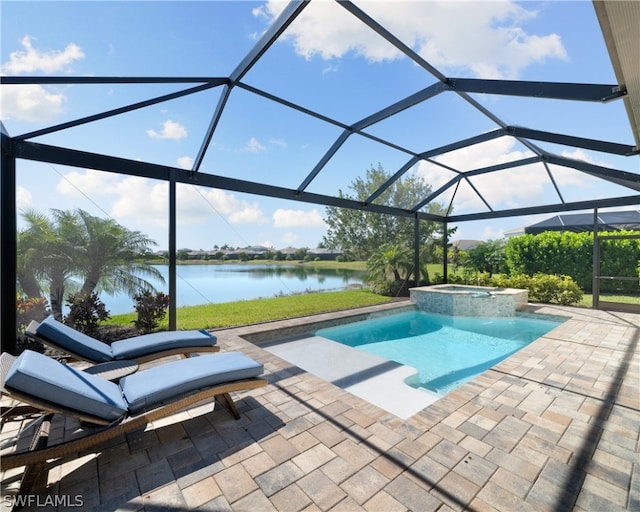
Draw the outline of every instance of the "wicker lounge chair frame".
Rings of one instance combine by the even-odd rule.
[[[205,346],[183,347],[163,350],[132,358],[130,359],[139,364],[177,355],[184,357],[188,357],[193,354],[198,353],[215,353],[220,351],[220,347],[217,345]],[[98,363],[82,355],[72,351],[66,347],[60,346],[53,341],[38,334],[36,330],[40,322],[33,320],[29,324],[24,333],[27,337],[40,342],[54,349],[70,356],[74,359],[88,362],[94,364]]]
[[[259,377],[234,381],[213,386],[173,398],[170,402],[166,401],[137,414],[126,417],[120,421],[110,424],[103,419],[60,406],[8,388],[4,384],[7,375],[16,358],[8,353],[3,353],[0,357],[0,370],[2,381],[2,394],[27,405],[21,405],[11,408],[3,408],[3,423],[6,419],[17,416],[36,413],[43,415],[43,425],[35,429],[34,436],[29,450],[2,455],[2,470],[18,467],[42,464],[49,460],[81,452],[128,432],[141,428],[154,421],[171,415],[194,404],[208,400],[215,399],[228,409],[237,420],[241,416],[229,393],[250,390],[265,386],[269,383],[265,378]],[[83,423],[85,432],[82,436],[48,446],[48,424],[55,413],[78,419]]]

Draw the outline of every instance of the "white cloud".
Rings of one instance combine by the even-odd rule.
[[[193,168],[194,160],[192,157],[187,156],[183,156],[183,157],[178,158],[176,163],[179,168],[187,170],[191,170]]]
[[[111,215],[124,225],[132,221],[141,226],[148,224],[161,227],[167,226],[168,204],[168,188],[167,184],[136,177],[126,177],[121,180],[116,191],[117,197],[111,208]]]
[[[14,75],[25,73],[32,73],[36,72],[51,73],[63,71],[67,69],[74,61],[84,59],[85,55],[81,48],[73,43],[69,43],[63,51],[56,50],[48,51],[43,51],[33,47],[31,36],[25,35],[20,42],[24,50],[18,50],[10,53],[8,62],[2,64],[2,73]]]
[[[516,78],[522,69],[535,62],[541,62],[549,58],[566,59],[567,53],[558,34],[537,35],[526,33],[522,23],[536,16],[536,12],[525,10],[526,5],[509,1],[495,2],[430,2],[369,2],[363,5],[365,12],[397,36],[406,44],[436,67],[448,73],[453,72],[486,78]],[[402,53],[334,2],[311,2],[287,30],[285,37],[291,39],[296,53],[308,59],[317,55],[326,60],[341,58],[350,52],[359,55],[372,62],[398,59]],[[270,21],[284,8],[281,2],[271,0],[254,11],[254,15]]]
[[[150,138],[157,139],[170,139],[177,140],[187,137],[187,130],[180,124],[171,120],[168,120],[163,123],[163,127],[162,131],[158,132],[152,129],[147,130],[147,134]]]
[[[486,226],[482,231],[482,236],[481,240],[492,240],[501,239],[504,237],[505,229],[496,229],[492,226]]]
[[[262,144],[254,137],[251,137],[247,144],[239,151],[245,152],[256,153],[261,151],[265,151],[267,148]]]
[[[299,227],[325,227],[324,220],[316,208],[309,211],[285,209],[280,208],[274,211],[273,215],[274,227],[282,228]]]
[[[505,207],[511,208],[538,203],[552,185],[549,177],[541,163],[489,173],[469,178],[470,180],[490,205],[494,208]],[[532,156],[532,152],[516,150],[516,140],[510,137],[502,137],[493,140],[448,153],[436,159],[455,169],[464,171],[522,159]],[[463,179],[454,199],[454,213],[461,213],[469,211],[485,211],[486,207],[476,192]],[[454,177],[454,173],[424,161],[418,164],[416,171],[435,191]],[[556,182],[562,185],[571,185],[575,187],[587,187],[589,182],[577,173]],[[447,204],[455,187],[452,187],[435,200]]]
[[[258,203],[250,203],[243,201],[241,203],[241,208],[228,214],[228,219],[231,223],[238,224],[246,224],[250,223],[263,224],[267,222]]]
[[[71,198],[84,194],[97,200],[104,198],[112,203],[110,214],[119,222],[126,225],[135,224],[139,226],[149,225],[166,227],[168,220],[168,184],[138,177],[123,177],[115,174],[91,170],[68,172],[58,184],[56,191],[65,196]],[[177,218],[179,224],[198,224],[220,215],[232,223],[252,223],[261,224],[268,221],[257,203],[240,199],[233,194],[217,189],[198,189],[190,185],[179,184],[177,190]]]
[[[279,139],[271,139],[270,138],[269,143],[273,145],[279,146],[284,149],[285,148],[287,147],[287,143],[285,140]]]
[[[48,88],[34,84],[24,85],[4,85],[2,89],[2,102],[0,102],[0,120],[17,119],[30,122],[54,121],[62,112],[66,97],[61,92],[51,92],[56,89]],[[1,69],[2,74],[17,75],[24,73],[51,73],[63,71],[67,71],[72,63],[85,57],[82,49],[73,43],[68,44],[64,50],[43,51],[33,47],[31,37],[27,35],[20,41],[23,49],[10,53],[8,61],[2,64]]]
[[[33,197],[30,191],[22,186],[18,186],[16,189],[16,207],[18,211],[26,210],[34,207],[33,201]]]
[[[104,196],[118,193],[118,190],[123,178],[113,173],[110,173],[87,169],[82,171],[71,171],[65,174],[63,179],[56,185],[56,191],[62,195],[69,197],[81,197],[83,193],[88,196]]]
[[[42,86],[33,84],[26,85],[2,85],[2,100],[0,103],[0,119],[4,120],[15,119],[31,122],[39,122],[55,120],[62,113],[64,104],[66,97],[62,94],[50,92]]]

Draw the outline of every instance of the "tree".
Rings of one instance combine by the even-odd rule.
[[[27,229],[17,233],[17,278],[18,284],[24,294],[31,299],[43,295],[47,288],[49,292],[49,305],[53,314],[60,320],[62,319],[62,305],[64,300],[65,288],[76,268],[72,255],[73,243],[63,239],[61,231],[47,216],[33,210],[27,210],[22,216],[28,225]]]
[[[95,291],[111,293],[124,292],[132,296],[143,290],[155,291],[154,287],[145,277],[164,281],[160,272],[150,265],[136,261],[139,256],[146,253],[155,242],[140,232],[127,229],[113,220],[95,217],[80,209],[73,211],[55,210],[51,210],[52,218],[32,210],[22,213],[28,227],[18,234],[18,283],[23,292],[29,297],[40,295],[48,288],[51,311],[58,318],[62,318],[62,306],[66,292],[73,291],[87,297]]]
[[[323,246],[342,251],[351,255],[356,259],[367,259],[377,250],[385,244],[399,244],[412,248],[414,244],[414,219],[336,207],[327,207],[325,221],[329,227],[322,241]],[[431,186],[418,176],[409,175],[396,181],[378,198],[377,202],[393,205],[394,207],[408,209],[412,208],[431,193]],[[339,197],[360,201],[364,201],[392,176],[379,165],[368,170],[365,177],[358,177],[349,185],[354,194],[345,194],[341,189],[338,193]],[[439,223],[421,221],[420,226],[420,244],[433,243],[434,234],[441,229]],[[429,207],[429,213],[439,214],[443,212],[444,206],[433,202]]]
[[[399,244],[385,244],[368,259],[367,266],[367,280],[371,285],[374,292],[386,295],[397,295],[402,293],[402,290],[406,290],[410,275],[413,269],[413,252],[409,247]]]
[[[467,252],[467,256],[466,265],[479,272],[487,272],[490,278],[495,273],[502,272],[505,268],[505,242],[501,240],[489,240],[478,245]]]
[[[402,281],[408,278],[413,266],[413,253],[405,246],[397,244],[387,244],[371,256],[367,263],[368,279],[370,281],[386,280],[391,277],[396,281]]]

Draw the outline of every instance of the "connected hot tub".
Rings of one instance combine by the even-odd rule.
[[[507,288],[497,288],[476,286],[443,284],[439,285],[419,287],[410,289],[410,297],[419,310],[432,313],[455,316],[502,317],[515,316],[517,310],[523,309],[528,304],[528,290]]]

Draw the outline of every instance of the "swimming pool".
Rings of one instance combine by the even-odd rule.
[[[411,387],[424,388],[443,396],[511,355],[559,325],[559,321],[526,317],[501,317],[497,318],[455,317],[415,311],[396,314],[319,330],[314,334],[417,369],[417,374],[404,380]]]

